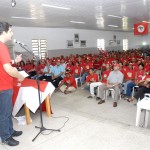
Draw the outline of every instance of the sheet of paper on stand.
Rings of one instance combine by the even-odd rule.
[[[19,72],[22,76],[26,77],[30,76],[24,71],[19,71]]]

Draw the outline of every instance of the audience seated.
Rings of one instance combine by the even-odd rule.
[[[133,87],[139,83],[144,75],[149,72],[150,66],[150,60],[149,53],[145,56],[142,51],[138,49],[139,50],[119,51],[102,51],[98,54],[92,54],[74,55],[66,56],[66,57],[62,55],[62,56],[50,58],[46,58],[46,60],[41,60],[38,66],[38,68],[36,68],[35,61],[33,60],[27,60],[25,64],[22,60],[22,62],[14,66],[15,68],[16,66],[18,70],[25,70],[30,76],[30,78],[34,79],[36,78],[37,70],[40,77],[40,80],[44,80],[49,81],[57,88],[59,84],[63,79],[65,70],[69,70],[70,74],[75,78],[81,77],[82,79],[82,83],[87,88],[85,89],[90,89],[90,94],[89,98],[93,98],[93,97],[97,96],[97,100],[101,98],[101,100],[105,100],[103,96],[104,92],[101,92],[105,89],[112,88],[116,90],[117,92],[114,93],[116,93],[114,102],[116,102],[117,102],[118,98],[117,100],[118,87],[120,91],[122,89],[118,86],[121,82],[120,81],[118,85],[116,83],[114,87],[111,85],[114,85],[111,78],[109,77],[109,81],[106,81],[108,76],[110,72],[110,66],[114,67],[115,68],[114,66],[119,63],[120,70],[124,75],[124,89],[125,89],[123,94],[129,99],[130,99],[132,91],[132,87]],[[95,88],[98,87],[98,85],[100,89],[96,94]],[[100,77],[95,75],[96,73],[101,76]],[[90,71],[90,68],[94,68],[94,72],[92,69]],[[102,102],[106,102],[104,101],[100,101],[99,104]],[[116,103],[115,103],[114,106],[118,104]],[[141,90],[142,86],[140,86]]]

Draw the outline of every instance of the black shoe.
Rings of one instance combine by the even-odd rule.
[[[19,145],[19,141],[17,141],[11,137],[9,137],[9,138],[1,142],[4,144],[11,146],[15,146]]]
[[[93,98],[93,96],[88,96],[88,98]]]
[[[100,104],[105,103],[105,100],[101,100],[97,103]]]
[[[15,137],[17,137],[21,135],[22,135],[23,132],[21,131],[15,131],[14,129],[14,133],[10,136]]]
[[[101,100],[101,98],[100,97],[96,97],[96,100]]]

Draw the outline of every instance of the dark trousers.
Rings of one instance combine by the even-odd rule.
[[[150,93],[150,88],[149,88],[142,86],[140,87],[139,88],[137,92],[135,92],[134,98],[136,98],[138,100],[140,97],[140,100],[144,98],[144,94],[146,93]]]
[[[60,82],[63,78],[61,77],[59,77],[53,80],[52,81],[51,83],[53,84],[55,88],[57,88]]]
[[[8,90],[0,91],[0,136],[2,140],[3,141],[10,137],[13,133],[14,132],[13,128],[12,117],[12,98],[13,90],[12,89]]]
[[[53,81],[52,80],[52,77],[51,76],[41,75],[43,76],[39,77],[39,80],[45,80],[49,82]]]

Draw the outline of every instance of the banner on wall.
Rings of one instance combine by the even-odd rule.
[[[148,34],[148,23],[146,22],[142,22],[140,23],[134,24],[134,35],[144,35]]]

